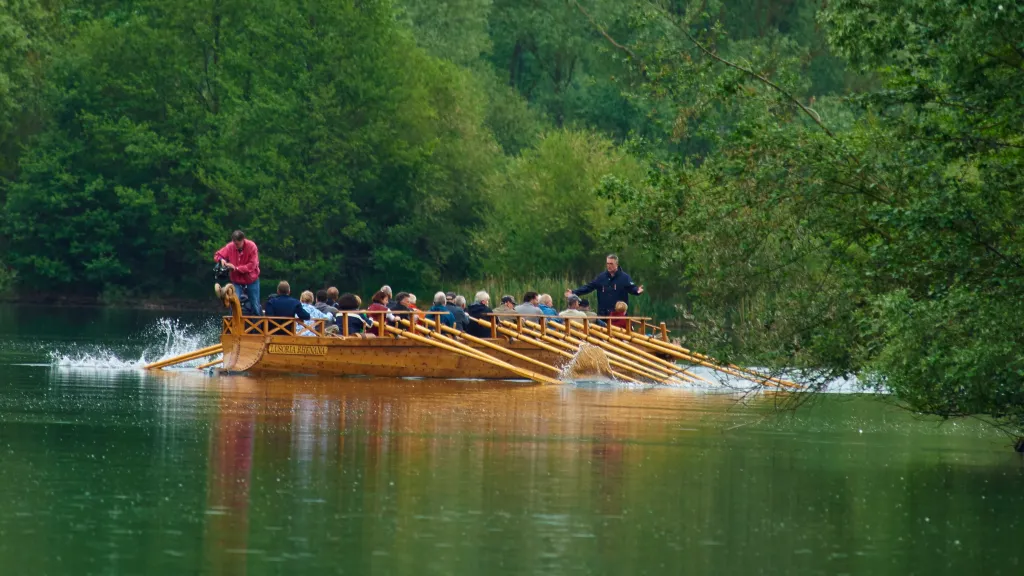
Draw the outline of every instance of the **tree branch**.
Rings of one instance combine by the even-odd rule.
[[[641,73],[646,80],[647,77],[646,64],[628,47],[619,43],[607,33],[607,31],[599,24],[592,17],[583,7],[578,0],[572,0],[577,8],[587,19],[594,28],[615,48],[627,54],[630,58],[638,64]]]
[[[837,138],[834,134],[821,120],[819,115],[813,110],[803,104],[787,90],[774,83],[762,75],[719,56],[700,42],[682,25],[673,18],[662,8],[652,3],[651,5],[668,20],[694,45],[703,53],[709,57],[750,77],[770,87],[782,95],[801,110],[831,138]]]

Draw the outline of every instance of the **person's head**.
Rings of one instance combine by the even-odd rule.
[[[337,301],[339,297],[339,292],[338,288],[332,286],[327,289],[327,299],[331,301]]]
[[[408,304],[412,306],[415,306],[417,302],[417,298],[415,294],[413,293],[409,293],[408,298]]]
[[[515,307],[516,303],[514,299],[511,295],[504,295],[501,300],[501,306],[510,309]]]
[[[406,292],[399,292],[395,297],[395,301],[400,305],[408,307],[410,294]]]
[[[357,307],[357,308],[361,308],[362,306],[362,301],[360,296],[358,295],[354,295],[356,301]]]
[[[434,295],[432,304],[435,306],[440,306],[444,307],[447,303],[447,298],[445,292],[438,292]]]
[[[282,295],[286,295],[290,294],[290,284],[286,281],[280,281],[277,287],[277,294]]]
[[[456,295],[453,300],[454,306],[465,309],[466,305],[466,300],[464,296],[460,295]]]
[[[617,254],[608,254],[606,258],[606,269],[611,275],[618,271],[619,265],[619,260]]]
[[[300,302],[304,304],[314,304],[314,296],[312,292],[308,290],[301,292],[300,298]]]
[[[385,293],[388,297],[389,299],[393,297],[393,294],[392,289],[389,285],[385,285],[380,288],[380,292],[381,292]]]
[[[624,313],[627,311],[628,307],[627,303],[623,301],[618,301],[615,305],[615,311],[617,312]]]
[[[453,303],[456,296],[456,292],[447,292],[445,293],[446,301],[449,305]]]
[[[387,306],[389,299],[389,295],[382,290],[380,290],[373,295],[370,302],[382,305]]]
[[[327,301],[328,297],[327,290],[321,289],[316,292],[315,298],[317,303],[323,303]]]
[[[580,298],[575,295],[570,295],[567,301],[568,309],[580,309]]]
[[[231,234],[231,239],[233,243],[238,250],[242,250],[244,246],[245,240],[245,234],[240,230],[236,230]]]
[[[579,307],[581,310],[588,311],[590,308],[590,303],[588,299],[580,299],[579,302]]]
[[[337,306],[339,310],[347,311],[359,309],[359,303],[358,298],[356,295],[349,293],[341,294],[337,301]]]
[[[490,299],[489,294],[485,291],[478,291],[474,297],[474,304],[481,304],[486,306],[489,305],[489,301]]]
[[[542,294],[539,298],[539,302],[543,305],[549,307],[553,307],[553,301],[552,297],[548,294]]]
[[[523,303],[530,303],[536,305],[539,301],[539,294],[535,292],[530,291],[525,293],[523,299]]]

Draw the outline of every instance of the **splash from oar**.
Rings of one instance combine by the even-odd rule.
[[[599,378],[614,379],[611,366],[608,357],[601,348],[583,342],[572,359],[563,370],[563,380],[585,380]]]

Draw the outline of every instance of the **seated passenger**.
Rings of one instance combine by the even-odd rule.
[[[510,295],[504,295],[501,300],[499,306],[492,311],[492,314],[496,315],[507,314],[511,314],[515,313],[515,309],[516,303],[514,298]]]
[[[622,317],[626,316],[628,307],[626,302],[620,301],[616,303],[614,311],[610,313],[610,316],[615,317]],[[613,326],[624,329],[628,329],[629,319],[612,319],[610,321]]]
[[[374,325],[359,313],[352,313],[360,308],[360,299],[355,294],[347,293],[340,296],[337,303],[339,310],[337,321],[340,323],[347,321],[348,327],[348,333],[351,336],[366,337],[372,337],[375,335],[365,332]]]
[[[310,320],[310,315],[303,308],[300,302],[294,298],[290,296],[290,284],[286,281],[282,281],[278,284],[277,293],[269,298],[264,306],[264,311],[266,316],[272,317],[299,318],[303,320]]]
[[[337,308],[337,301],[339,297],[339,291],[337,287],[332,286],[327,289],[327,296],[326,303],[332,307]]]
[[[305,312],[309,314],[310,320],[296,323],[296,336],[316,336],[315,328],[316,324],[313,320],[324,320],[324,331],[327,333],[338,333],[338,328],[333,315],[319,310],[314,306],[314,296],[312,292],[307,290],[300,295],[300,302]]]
[[[314,307],[319,311],[326,314],[330,314],[332,318],[338,311],[334,306],[328,303],[329,295],[328,290],[321,289],[315,294],[316,300]]]
[[[595,319],[598,315],[597,313],[591,310],[589,300],[584,298],[580,299],[580,310],[584,312],[587,316]],[[596,320],[596,319],[592,321],[596,325],[601,327],[605,327],[608,325],[602,320]]]
[[[540,302],[540,294],[531,291],[524,294],[523,303],[514,308],[515,313],[525,316],[527,316],[526,320],[536,320],[545,315],[544,311],[538,306]]]
[[[539,298],[539,303],[538,307],[543,311],[545,315],[550,316],[558,316],[558,312],[553,306],[553,301],[552,297],[548,294],[542,294]]]
[[[558,316],[565,318],[587,318],[587,313],[580,309],[580,298],[575,295],[570,295],[568,299],[568,305],[567,309],[562,311]]]
[[[391,302],[389,305],[390,310],[407,312],[411,311],[410,304],[410,294],[406,292],[399,292]]]
[[[478,291],[474,298],[474,303],[465,310],[467,317],[467,327],[465,331],[467,334],[481,338],[491,338],[491,328],[479,324],[476,319],[484,320],[489,323],[492,311],[489,307],[489,294],[485,291]]]
[[[461,331],[465,331],[470,321],[466,313],[466,302],[465,297],[458,295],[452,293],[447,293],[446,298],[451,294],[452,298],[446,305],[447,310],[452,313],[455,320],[455,328]]]
[[[377,312],[381,312],[381,314],[371,314],[371,318],[376,322],[386,321],[392,324],[394,323],[394,315],[390,313],[389,309],[390,297],[387,293],[382,290],[375,293],[371,299],[371,304],[367,309],[370,313]]]
[[[446,306],[447,300],[444,292],[438,292],[434,295],[433,302],[433,306],[428,310],[431,312],[444,312],[444,314],[436,315],[430,315],[429,319],[432,323],[435,320],[439,320],[443,325],[454,328],[455,326],[455,316],[450,312]]]
[[[369,329],[375,327],[375,321],[369,318],[369,317],[365,312],[361,312],[359,315],[364,321]],[[355,295],[356,302],[358,310],[363,310],[363,304],[360,295]]]
[[[409,292],[408,298],[408,302],[407,306],[414,314],[418,319],[422,320],[426,318],[426,315],[421,312],[417,306],[417,298],[415,294]]]

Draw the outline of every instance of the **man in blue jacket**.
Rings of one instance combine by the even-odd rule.
[[[644,292],[643,286],[634,284],[630,276],[618,267],[618,257],[614,254],[609,254],[606,258],[606,270],[589,283],[574,290],[568,288],[565,294],[566,298],[574,294],[578,296],[597,291],[599,316],[609,316],[618,301],[628,302],[629,294],[639,295]]]
[[[303,320],[309,320],[311,315],[303,309],[300,301],[290,296],[290,284],[286,281],[282,281],[278,284],[277,293],[268,299],[264,307],[264,315],[272,317],[284,317],[291,318],[296,317]]]

